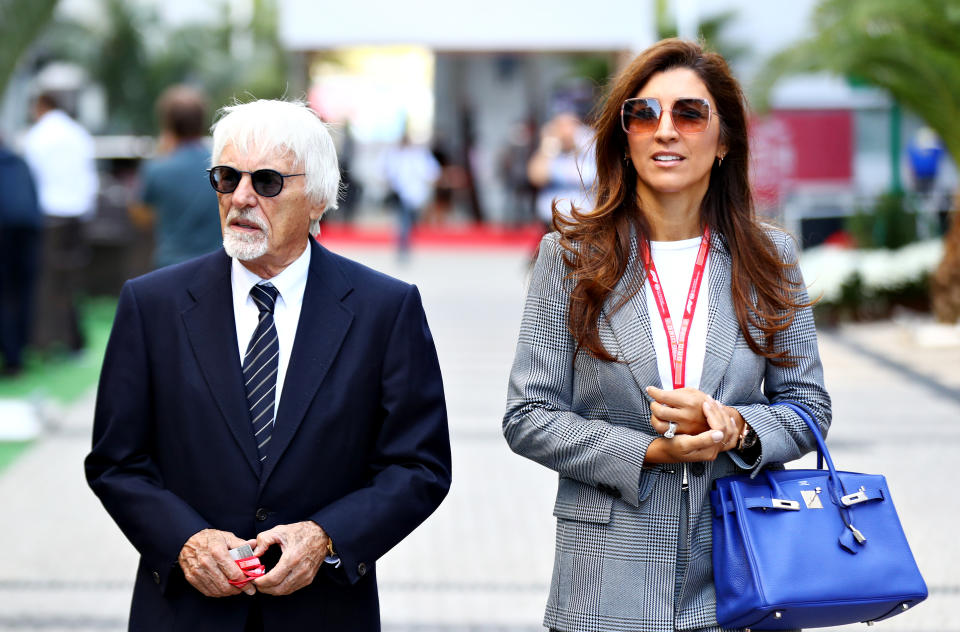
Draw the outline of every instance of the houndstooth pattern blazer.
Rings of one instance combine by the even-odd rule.
[[[620,361],[605,363],[584,352],[573,358],[575,343],[567,328],[570,283],[556,232],[543,238],[527,295],[503,423],[504,436],[514,451],[559,473],[559,482],[554,511],[557,520],[555,562],[544,624],[559,631],[671,632],[675,630],[718,630],[712,572],[709,492],[713,479],[746,470],[779,467],[816,447],[803,421],[788,409],[768,405],[781,398],[801,402],[811,410],[825,434],[831,421],[830,400],[824,385],[811,309],[799,311],[790,327],[776,336],[776,344],[800,359],[796,367],[776,367],[750,350],[735,318],[730,287],[730,257],[724,236],[714,233],[710,241],[708,331],[700,389],[724,404],[736,407],[760,437],[762,457],[753,465],[724,453],[715,461],[688,465],[688,533],[690,554],[679,595],[675,595],[682,473],[682,466],[674,464],[643,466],[647,448],[658,435],[651,425],[646,385],[661,386],[643,288],[620,309],[600,317],[600,337],[606,349]],[[615,290],[624,292],[636,275],[644,275],[634,238],[627,270]],[[796,261],[796,245],[790,236],[773,229],[770,233],[784,261]]]

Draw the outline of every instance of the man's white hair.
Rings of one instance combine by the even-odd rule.
[[[229,144],[242,154],[247,152],[252,144],[261,152],[275,152],[293,157],[295,168],[305,173],[305,190],[310,199],[327,210],[337,208],[340,185],[340,175],[335,146],[326,125],[306,103],[300,101],[258,100],[252,102],[227,106],[221,109],[212,128],[213,142],[211,166],[217,166],[224,147]],[[319,219],[310,224],[310,233],[315,236],[319,231]]]

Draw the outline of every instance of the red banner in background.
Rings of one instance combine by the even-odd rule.
[[[779,205],[786,193],[796,184],[817,184],[848,185],[852,183],[853,169],[853,113],[848,110],[775,110],[766,117],[753,119],[750,126],[750,138],[752,158],[751,177],[757,201],[761,208]]]

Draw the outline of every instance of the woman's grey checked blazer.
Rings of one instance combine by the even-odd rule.
[[[762,456],[756,464],[736,463],[731,451],[720,455],[716,461],[688,465],[688,533],[690,554],[679,594],[675,595],[682,473],[680,464],[643,466],[647,446],[658,436],[651,425],[646,385],[661,386],[644,291],[637,292],[619,311],[600,317],[600,336],[605,348],[622,362],[603,362],[584,352],[573,358],[574,342],[567,327],[570,284],[556,232],[543,238],[526,300],[503,424],[504,435],[514,451],[560,473],[554,514],[557,518],[555,566],[543,624],[564,632],[591,631],[669,632],[675,630],[717,629],[712,573],[709,492],[713,479],[733,473],[786,463],[815,448],[804,422],[788,409],[768,404],[785,398],[807,405],[825,433],[831,421],[830,399],[825,389],[811,309],[799,311],[790,327],[776,336],[776,345],[801,359],[794,368],[777,367],[753,353],[744,340],[734,313],[730,287],[730,257],[724,236],[714,233],[710,243],[708,330],[700,389],[722,403],[736,407],[760,437]],[[771,228],[770,235],[785,261],[796,262],[796,245],[790,236]],[[623,292],[635,275],[644,275],[634,238],[627,270],[616,289]],[[792,278],[801,280],[798,268]]]

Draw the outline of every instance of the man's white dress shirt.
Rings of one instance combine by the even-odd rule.
[[[279,345],[278,367],[276,393],[276,403],[278,407],[282,394],[282,390],[299,320],[309,267],[311,249],[307,243],[304,251],[299,257],[276,276],[270,279],[263,279],[249,270],[236,258],[232,259],[231,279],[238,348],[241,363],[259,320],[259,310],[249,293],[254,285],[268,281],[279,291],[274,310],[274,319]]]

